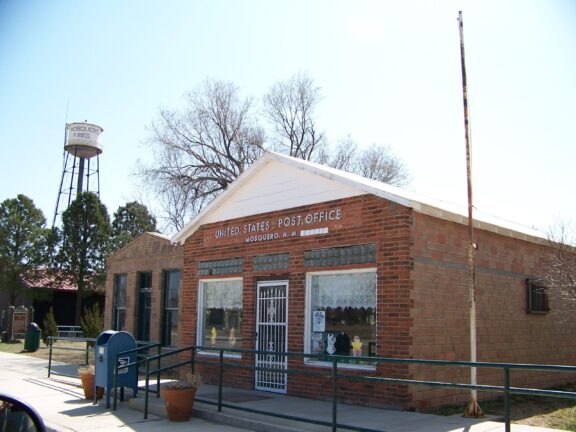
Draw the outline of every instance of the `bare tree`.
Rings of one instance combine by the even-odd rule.
[[[359,160],[358,173],[362,176],[397,186],[402,186],[408,183],[410,178],[407,168],[401,160],[393,154],[389,146],[379,146],[373,145],[363,152]]]
[[[567,222],[560,222],[549,231],[548,239],[550,253],[545,268],[544,279],[549,295],[559,301],[559,305],[563,305],[565,309],[573,312],[576,305],[576,239],[570,226]]]
[[[164,203],[165,211],[177,227],[181,227],[183,218],[187,215],[199,212],[206,202],[222,191],[254,161],[263,153],[264,131],[254,123],[252,111],[253,102],[251,98],[241,99],[236,86],[229,82],[206,80],[200,87],[187,95],[186,109],[182,111],[161,110],[158,120],[152,124],[152,135],[151,139],[155,152],[155,160],[153,165],[139,167],[139,174],[143,175],[148,184],[153,186],[156,193],[165,197]]]
[[[320,88],[314,85],[313,81],[306,73],[298,73],[286,81],[275,83],[263,98],[265,113],[271,124],[276,134],[276,140],[273,144],[274,148],[285,154],[306,160],[315,160],[316,155],[325,143],[325,137],[323,132],[319,131],[314,117],[316,107],[321,99]]]
[[[379,146],[374,144],[367,149],[361,150],[352,138],[349,136],[340,141],[332,155],[327,162],[329,166],[360,175],[364,177],[379,181],[396,186],[403,186],[409,183],[410,179],[409,170],[401,160],[392,151],[390,147],[386,146]]]
[[[270,121],[275,137],[273,142],[265,144],[263,129],[258,126],[253,117],[253,102],[251,98],[241,99],[238,90],[232,83],[213,80],[207,80],[198,88],[187,95],[185,108],[181,111],[161,110],[158,118],[152,125],[150,141],[154,152],[154,161],[147,166],[140,162],[137,173],[144,181],[145,188],[141,188],[140,193],[152,194],[162,210],[156,212],[166,231],[181,230],[188,220],[203,209],[215,196],[221,192],[261,155],[266,146],[291,156],[320,163],[397,185],[406,184],[408,177],[408,171],[400,160],[386,147],[373,146],[361,152],[350,136],[341,141],[332,156],[323,133],[318,130],[315,118],[315,110],[321,98],[320,90],[307,74],[296,74],[287,81],[275,83],[264,97],[265,116]]]
[[[330,158],[323,163],[337,169],[355,173],[357,170],[359,149],[357,143],[349,135],[338,142]]]
[[[159,197],[163,212],[160,217],[164,220],[164,227],[169,232],[182,230],[187,222],[191,220],[209,201],[209,197],[196,197],[193,191],[184,184],[179,187],[172,187]]]

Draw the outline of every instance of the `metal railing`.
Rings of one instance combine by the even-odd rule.
[[[141,358],[135,362],[119,366],[118,358],[134,351],[134,350],[119,352],[116,357],[114,373],[114,385],[115,391],[113,397],[113,409],[117,410],[117,393],[116,391],[118,375],[120,370],[135,367],[139,368],[140,364],[145,364],[145,373],[144,371],[145,381],[144,389],[145,395],[145,403],[144,418],[148,419],[149,394],[154,393],[158,399],[160,394],[161,373],[169,371],[189,364],[193,370],[194,364],[195,346],[172,350],[162,353],[160,343],[158,347],[159,354],[152,357]],[[161,368],[161,360],[187,351],[191,351],[192,358],[189,360],[171,363],[167,366]],[[156,375],[156,387],[154,391],[150,389],[150,375]],[[154,361],[156,364],[156,369],[150,371],[150,366]]]
[[[82,338],[70,337],[48,336],[47,340],[49,349],[48,372],[48,377],[55,375],[71,377],[78,377],[78,374],[62,373],[54,372],[52,367],[53,355],[54,350],[59,350],[75,352],[83,352],[84,354],[83,361],[84,359],[83,365],[88,365],[90,361],[90,353],[96,340],[95,338]],[[64,341],[85,343],[84,348],[54,345],[56,341]]]
[[[57,328],[58,336],[61,337],[75,337],[82,338],[83,336],[83,332],[81,326],[70,326],[58,325]]]
[[[338,380],[360,381],[375,383],[388,383],[427,386],[504,393],[504,419],[506,432],[511,432],[510,399],[511,395],[516,394],[576,399],[576,392],[524,388],[511,386],[510,372],[514,370],[527,370],[576,373],[576,366],[502,363],[432,360],[403,359],[380,357],[354,357],[354,360],[373,366],[380,364],[424,365],[430,367],[475,367],[483,369],[499,369],[502,373],[504,385],[475,385],[451,382],[382,377],[380,371],[378,376],[356,375],[348,373],[349,369],[343,366],[350,363],[350,356],[331,356],[292,352],[275,352],[238,349],[228,349],[199,346],[191,346],[164,353],[138,361],[137,364],[145,363],[145,396],[144,419],[148,417],[148,405],[150,376],[156,376],[156,393],[159,398],[159,393],[161,374],[175,368],[189,365],[194,370],[196,364],[204,364],[218,367],[218,393],[217,402],[196,398],[199,402],[216,405],[219,412],[227,408],[303,422],[329,426],[334,431],[341,428],[362,432],[377,432],[371,429],[338,423],[337,403],[338,399]],[[241,369],[297,375],[322,377],[331,379],[331,399],[332,405],[331,422],[271,412],[224,403],[222,399],[224,369]],[[284,356],[290,358],[302,358],[305,366],[305,361],[314,360],[328,363],[330,368],[309,366],[305,369],[284,369],[260,367],[239,362],[237,358],[233,359],[226,358],[225,354]],[[190,351],[190,358],[151,370],[150,366],[152,362]],[[207,352],[216,352],[219,356],[197,356],[198,351]],[[116,366],[115,375],[119,369],[131,367],[136,364],[128,364],[121,367]],[[113,407],[117,407],[115,398]]]
[[[113,395],[113,410],[117,410],[117,405],[118,375],[120,370],[130,367],[136,367],[137,369],[136,375],[139,376],[139,366],[144,363],[147,365],[145,376],[146,376],[146,386],[144,390],[148,393],[149,366],[150,362],[149,350],[153,348],[157,349],[158,354],[152,357],[157,363],[157,367],[160,368],[160,360],[162,355],[161,353],[162,347],[160,343],[147,343],[133,349],[120,352],[116,354],[113,381],[114,394]],[[119,357],[131,354],[136,352],[136,361],[132,363],[128,362],[128,363],[120,367]],[[159,398],[160,386],[160,375],[158,375],[156,391]]]
[[[97,339],[93,338],[66,337],[52,336],[48,336],[47,340],[49,349],[48,370],[48,378],[52,375],[63,376],[77,378],[77,373],[72,374],[68,373],[55,372],[53,366],[53,356],[54,350],[59,350],[73,352],[84,352],[82,362],[78,362],[78,366],[86,366],[94,362],[94,352]],[[146,351],[158,347],[158,355],[161,351],[161,344],[156,342],[136,341],[138,347],[126,353],[136,352],[137,358],[140,357],[139,363],[143,363],[148,356]],[[85,347],[81,348],[72,346],[63,346],[55,344],[56,341],[66,341],[76,343],[83,343]],[[118,354],[115,359],[118,363]],[[68,360],[66,363],[75,363]]]

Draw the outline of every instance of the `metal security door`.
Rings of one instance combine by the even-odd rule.
[[[262,282],[257,285],[256,351],[281,352],[287,352],[287,304],[288,282],[284,281]],[[287,357],[282,355],[267,354],[256,354],[256,367],[279,370],[278,372],[271,370],[255,370],[255,389],[281,393],[287,393],[287,375],[284,371],[287,366]]]

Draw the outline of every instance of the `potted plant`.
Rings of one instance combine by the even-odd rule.
[[[90,400],[94,399],[95,373],[95,369],[94,365],[89,365],[78,368],[78,372],[81,380],[84,393],[86,399]],[[98,399],[103,399],[104,388],[102,387],[97,387],[97,393]]]
[[[192,415],[193,405],[197,388],[202,384],[202,376],[198,373],[192,372],[191,370],[187,370],[181,374],[179,380],[167,385],[162,389],[162,393],[165,403],[166,412],[170,421],[188,421]]]

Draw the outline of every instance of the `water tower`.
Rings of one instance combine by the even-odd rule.
[[[99,136],[104,130],[99,126],[85,122],[83,123],[72,123],[66,124],[62,174],[52,226],[56,225],[57,218],[63,213],[79,193],[90,191],[100,195],[99,163],[99,156],[102,152],[102,146],[98,143]]]

